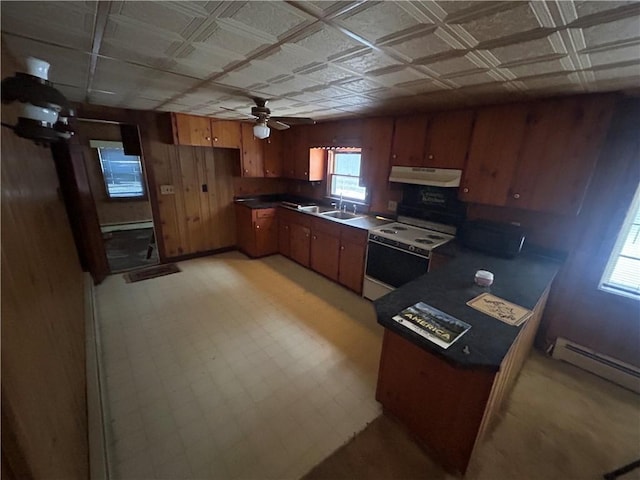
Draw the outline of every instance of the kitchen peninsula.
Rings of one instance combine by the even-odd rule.
[[[471,251],[455,245],[446,245],[443,249],[453,254],[454,258],[444,265],[390,293],[374,302],[378,321],[385,328],[376,396],[386,412],[398,419],[438,463],[453,471],[464,473],[476,447],[487,432],[515,381],[532,345],[548,295],[550,285],[560,266],[558,259],[527,252],[514,259],[497,258]],[[445,350],[394,321],[393,316],[417,302],[423,302],[471,325],[470,329],[455,343]],[[487,291],[505,300],[533,311],[531,316],[520,328],[508,325],[468,306],[466,302]],[[495,273],[495,283],[486,289],[474,284],[474,273],[481,268]]]

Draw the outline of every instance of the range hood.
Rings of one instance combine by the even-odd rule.
[[[458,187],[460,184],[462,170],[418,167],[392,166],[389,181],[393,182],[409,184],[426,185],[444,187]]]

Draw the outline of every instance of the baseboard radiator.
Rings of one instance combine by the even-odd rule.
[[[608,356],[596,352],[590,349],[559,337],[556,341],[552,356],[554,358],[565,361],[622,386],[637,393],[640,393],[640,369],[634,366],[630,365]]]

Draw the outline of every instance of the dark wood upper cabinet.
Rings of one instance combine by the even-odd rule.
[[[249,123],[241,123],[242,133],[242,154],[241,159],[242,167],[241,169],[243,177],[264,177],[263,144],[264,140],[261,140],[255,137],[253,133],[253,124]]]
[[[241,130],[241,126],[240,122],[225,120],[210,119],[211,125],[211,146],[221,148],[227,148],[240,149],[242,144]]]
[[[173,137],[173,143],[178,145],[205,146],[211,147],[211,118],[178,113],[171,113],[171,121]]]
[[[506,204],[512,207],[574,215],[579,212],[612,116],[614,98],[611,96],[598,96],[594,97],[574,97],[534,103],[529,113],[526,132],[524,137],[517,168],[508,193]]]
[[[422,166],[425,155],[425,146],[429,117],[426,115],[399,117],[395,119],[394,131],[391,155],[391,165],[414,166]]]
[[[282,177],[284,174],[283,169],[284,165],[283,161],[284,157],[284,150],[283,135],[280,131],[272,129],[269,137],[263,141],[264,171],[265,177]]]
[[[595,167],[599,151],[608,130],[615,98],[610,95],[589,96],[580,96],[518,104],[490,107],[479,110],[473,131],[468,157],[461,184],[460,197],[463,201],[531,210],[574,215],[578,213]]]
[[[429,119],[423,166],[437,168],[449,168],[460,169],[464,168],[472,131],[474,116],[474,111],[470,110],[443,112],[434,115]]]
[[[485,108],[481,109],[478,113],[473,131],[466,165],[460,187],[460,198],[464,201],[483,204],[504,206],[510,190],[525,132],[528,115],[528,106],[523,104],[512,104]]]

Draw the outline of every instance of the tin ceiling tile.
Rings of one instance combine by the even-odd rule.
[[[348,29],[370,41],[375,43],[385,37],[392,36],[416,26],[420,23],[417,20],[403,9],[401,2],[381,2],[377,3],[365,4],[360,8],[355,9],[339,19],[339,23]]]
[[[399,65],[399,63],[388,56],[372,50],[368,50],[368,51],[356,53],[336,62],[343,66],[351,69],[355,72],[362,73],[366,73],[392,66]]]
[[[528,2],[522,2],[520,6],[504,11],[502,11],[461,24],[464,29],[479,42],[483,42],[497,39],[511,35],[536,29],[542,26]]]
[[[235,21],[243,24],[258,32],[263,32],[276,38],[280,38],[295,28],[310,20],[308,17],[298,10],[289,7],[283,2],[254,1],[252,2],[247,2],[230,17]]]
[[[297,39],[293,40],[294,44],[307,50],[313,56],[324,60],[334,58],[362,48],[362,45],[333,27],[326,25],[322,25],[322,27],[313,28],[305,31],[303,35]]]

